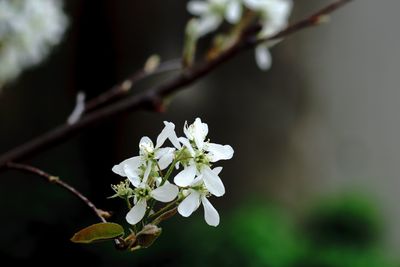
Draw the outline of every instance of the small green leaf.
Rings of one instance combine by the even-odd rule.
[[[81,230],[74,234],[74,235],[71,239],[72,242],[77,243],[91,243],[97,241],[103,241],[113,239],[121,236],[124,234],[124,230],[122,226],[118,224],[114,223],[98,223],[87,227]]]

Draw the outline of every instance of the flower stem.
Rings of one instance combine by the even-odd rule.
[[[160,186],[164,185],[164,183],[168,180],[174,169],[176,164],[177,163],[181,160],[180,157],[182,154],[184,150],[185,152],[185,148],[183,148],[176,156],[174,160],[170,166],[166,174],[163,178],[162,183],[161,181]]]
[[[170,203],[164,207],[159,210],[155,213],[149,216],[149,218],[156,218],[166,212],[170,209],[176,205],[176,203],[180,202],[181,198],[177,198],[176,200]]]
[[[125,199],[129,210],[133,209],[132,208],[132,206],[130,202],[128,197],[126,198]]]

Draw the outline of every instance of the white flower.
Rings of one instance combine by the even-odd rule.
[[[111,168],[113,172],[121,176],[126,177],[129,179],[133,186],[138,187],[141,181],[140,177],[143,176],[144,171],[148,165],[155,161],[157,162],[157,167],[163,170],[171,164],[174,158],[175,148],[165,147],[167,148],[160,148],[168,138],[176,148],[182,148],[175,133],[175,126],[173,123],[164,121],[165,126],[161,133],[157,137],[156,147],[148,136],[142,137],[139,144],[139,155],[125,160]]]
[[[275,34],[281,30],[287,25],[289,16],[291,12],[293,4],[293,0],[208,0],[204,1],[198,0],[193,0],[188,2],[187,8],[190,13],[198,17],[196,26],[199,37],[203,36],[208,33],[215,31],[222,23],[224,19],[231,24],[235,24],[239,22],[242,17],[244,7],[252,11],[258,15],[258,21],[262,27],[258,37],[261,38],[266,38]],[[256,62],[260,69],[267,70],[271,67],[272,59],[268,49],[278,42],[270,42],[258,45],[255,50]]]
[[[210,167],[212,163],[222,160],[227,160],[232,158],[234,152],[232,146],[216,144],[205,140],[208,133],[208,125],[201,122],[201,119],[197,118],[194,123],[189,126],[185,123],[184,131],[186,138],[182,137],[178,139],[182,143],[189,153],[190,157],[187,161],[183,170],[175,176],[174,181],[178,186],[185,187],[191,185],[197,175],[201,177],[207,189],[215,196],[221,196],[226,192],[223,184],[217,173],[212,171]]]
[[[151,188],[148,184],[148,179],[152,168],[151,164],[149,164],[145,172],[142,180],[134,190],[134,205],[131,210],[127,213],[126,218],[127,222],[134,225],[142,220],[146,212],[147,208],[147,200],[152,198],[161,202],[169,202],[176,198],[179,191],[178,187],[166,181],[164,184],[154,189]],[[157,180],[157,184],[160,185],[161,180],[159,177]]]
[[[47,55],[52,47],[59,43],[64,33],[67,26],[67,19],[62,10],[62,2],[58,0],[36,0],[32,1],[22,0],[8,0],[0,2],[0,86],[15,78],[25,69],[41,62]]]
[[[189,217],[193,212],[197,210],[201,203],[203,204],[205,221],[212,226],[217,226],[221,220],[217,211],[212,205],[207,198],[210,194],[210,193],[201,176],[199,176],[190,184],[189,189],[185,190],[186,198],[179,204],[178,209],[179,214],[185,217]],[[215,175],[218,175],[223,168],[219,167],[212,170]]]
[[[262,24],[262,28],[259,34],[259,38],[266,38],[272,36],[280,31],[285,28],[288,22],[288,19],[292,9],[293,4],[292,0],[243,0],[246,7],[253,11],[258,13],[260,17],[260,23]],[[255,50],[256,62],[259,68],[263,70],[268,70],[271,66],[272,62],[272,58],[268,49],[277,43],[275,40],[274,42],[264,43],[258,45]]]
[[[199,17],[197,26],[197,30],[199,37],[203,36],[211,32],[216,30],[222,23],[225,17],[229,17],[230,20],[232,15],[228,15],[228,6],[232,0],[211,0],[205,1],[197,0],[193,0],[188,2],[187,7],[188,11],[192,14]]]

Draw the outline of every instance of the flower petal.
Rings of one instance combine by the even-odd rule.
[[[220,25],[223,21],[222,17],[221,16],[212,14],[213,15],[209,15],[199,18],[201,19],[198,19],[197,29],[199,37],[201,37],[207,34],[216,30]]]
[[[184,187],[191,185],[195,177],[196,173],[196,167],[193,163],[193,165],[190,165],[176,175],[174,179],[174,183],[179,186]]]
[[[168,182],[165,183],[165,184],[159,187],[152,191],[151,191],[150,195],[155,199],[161,202],[169,202],[176,198],[176,195],[177,197],[179,191],[178,187]]]
[[[205,220],[209,226],[218,226],[220,221],[220,219],[219,215],[217,211],[212,205],[209,201],[205,196],[202,196],[201,199],[203,206],[204,210],[204,214]]]
[[[136,169],[142,164],[140,155],[135,157],[129,158],[123,161],[117,165],[114,165],[112,169],[113,172],[121,176],[125,177],[127,176],[124,170],[124,166],[127,165],[131,166],[132,168]]]
[[[193,139],[193,137],[188,129],[188,125],[187,121],[185,121],[183,131],[187,139]]]
[[[139,147],[141,155],[146,155],[153,152],[154,150],[154,145],[150,138],[146,136],[145,136],[143,137],[142,137],[139,143]]]
[[[161,170],[163,170],[165,169],[173,162],[174,158],[174,154],[172,153],[167,153],[169,154],[165,154],[159,159],[158,163]]]
[[[225,194],[225,188],[221,180],[218,175],[207,166],[206,166],[202,168],[201,172],[203,176],[203,180],[206,187],[209,192],[214,195],[218,197],[219,197]]]
[[[140,156],[136,156],[125,160],[119,164],[114,166],[112,169],[113,172],[120,175],[124,177],[127,177],[134,186],[137,187],[140,182],[139,173],[139,168],[143,163],[143,161]]]
[[[237,0],[235,1],[231,1],[228,5],[227,7],[225,16],[227,21],[232,24],[236,24],[239,21],[242,16],[242,5],[241,1],[237,1]]]
[[[255,49],[256,62],[258,66],[261,70],[269,70],[272,64],[272,60],[271,55],[268,49],[268,45],[264,44],[259,44]]]
[[[223,168],[224,167],[217,167],[211,170],[216,174],[219,175]]]
[[[169,136],[169,139],[175,148],[180,149],[181,147],[180,143],[179,142],[178,138],[175,131],[175,126],[174,124],[170,122],[164,121],[164,124],[167,125],[172,125],[173,127],[173,128]]]
[[[174,146],[179,149],[181,147],[175,132],[175,126],[174,124],[170,122],[164,121],[165,128],[164,126],[164,128],[158,136],[157,138],[156,147],[154,148],[159,148],[163,145],[167,138],[168,139],[169,139]]]
[[[223,145],[212,143],[207,143],[205,149],[206,150],[209,152],[208,157],[211,162],[215,162],[221,160],[228,160],[232,158],[234,153],[234,152],[233,148],[229,145]]]
[[[152,169],[152,163],[153,165],[152,161],[149,161],[147,164],[147,166],[143,176],[142,184],[143,182],[144,184],[147,183],[148,178]]]
[[[127,176],[127,177],[131,183],[134,187],[138,187],[141,181],[140,176],[139,178],[138,170],[136,169],[131,168],[127,165],[124,165],[124,170]]]
[[[179,214],[180,214],[184,217],[188,217],[196,210],[197,210],[200,204],[200,193],[194,190],[190,190],[190,192],[188,196],[179,204],[178,209]]]
[[[126,216],[126,221],[132,225],[136,225],[135,224],[141,221],[145,214],[147,206],[146,200],[144,199],[140,199],[136,204],[128,213]]]
[[[204,141],[208,133],[208,125],[202,122],[200,118],[196,118],[196,119],[193,125],[193,130],[194,140],[198,149],[202,150],[204,145]]]
[[[193,0],[195,1],[189,1],[187,4],[187,8],[188,12],[194,15],[200,16],[201,15],[206,12],[207,12],[208,8],[209,8],[209,4],[207,2],[203,1],[197,1]]]

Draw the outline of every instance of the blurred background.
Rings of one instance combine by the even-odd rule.
[[[72,265],[86,260],[97,266],[230,266],[315,267],[400,266],[400,257],[395,257],[400,245],[400,218],[398,166],[400,161],[399,80],[398,68],[400,39],[396,25],[400,2],[395,0],[375,1],[356,1],[335,13],[330,23],[291,36],[273,49],[273,68],[267,72],[260,71],[255,64],[253,50],[241,54],[186,90],[176,94],[165,113],[134,112],[91,128],[72,139],[32,158],[28,162],[62,178],[79,189],[103,209],[115,211],[114,221],[124,222],[123,201],[106,199],[113,194],[110,185],[120,181],[111,171],[111,166],[137,153],[140,136],[147,135],[154,139],[162,128],[163,119],[178,124],[178,135],[185,120],[192,121],[198,116],[209,124],[211,141],[233,145],[235,152],[234,159],[224,163],[222,178],[227,189],[226,197],[210,200],[221,214],[221,225],[217,228],[206,226],[200,208],[189,220],[178,216],[162,225],[164,232],[151,248],[130,254],[114,250],[112,243],[83,246],[70,243],[69,239],[75,231],[97,221],[88,208],[70,194],[33,176],[13,171],[1,172],[0,187],[0,254],[4,262],[51,264],[55,258],[58,264]],[[4,152],[64,122],[73,109],[77,92],[84,91],[88,98],[98,95],[140,68],[151,54],[157,53],[164,59],[179,58],[182,48],[183,30],[189,16],[185,9],[186,1],[84,1],[70,0],[64,6],[71,22],[63,41],[43,64],[26,72],[0,93],[0,153]],[[301,18],[330,2],[319,0],[296,0],[291,22]],[[132,93],[139,92],[170,77],[168,73],[142,82]]]

